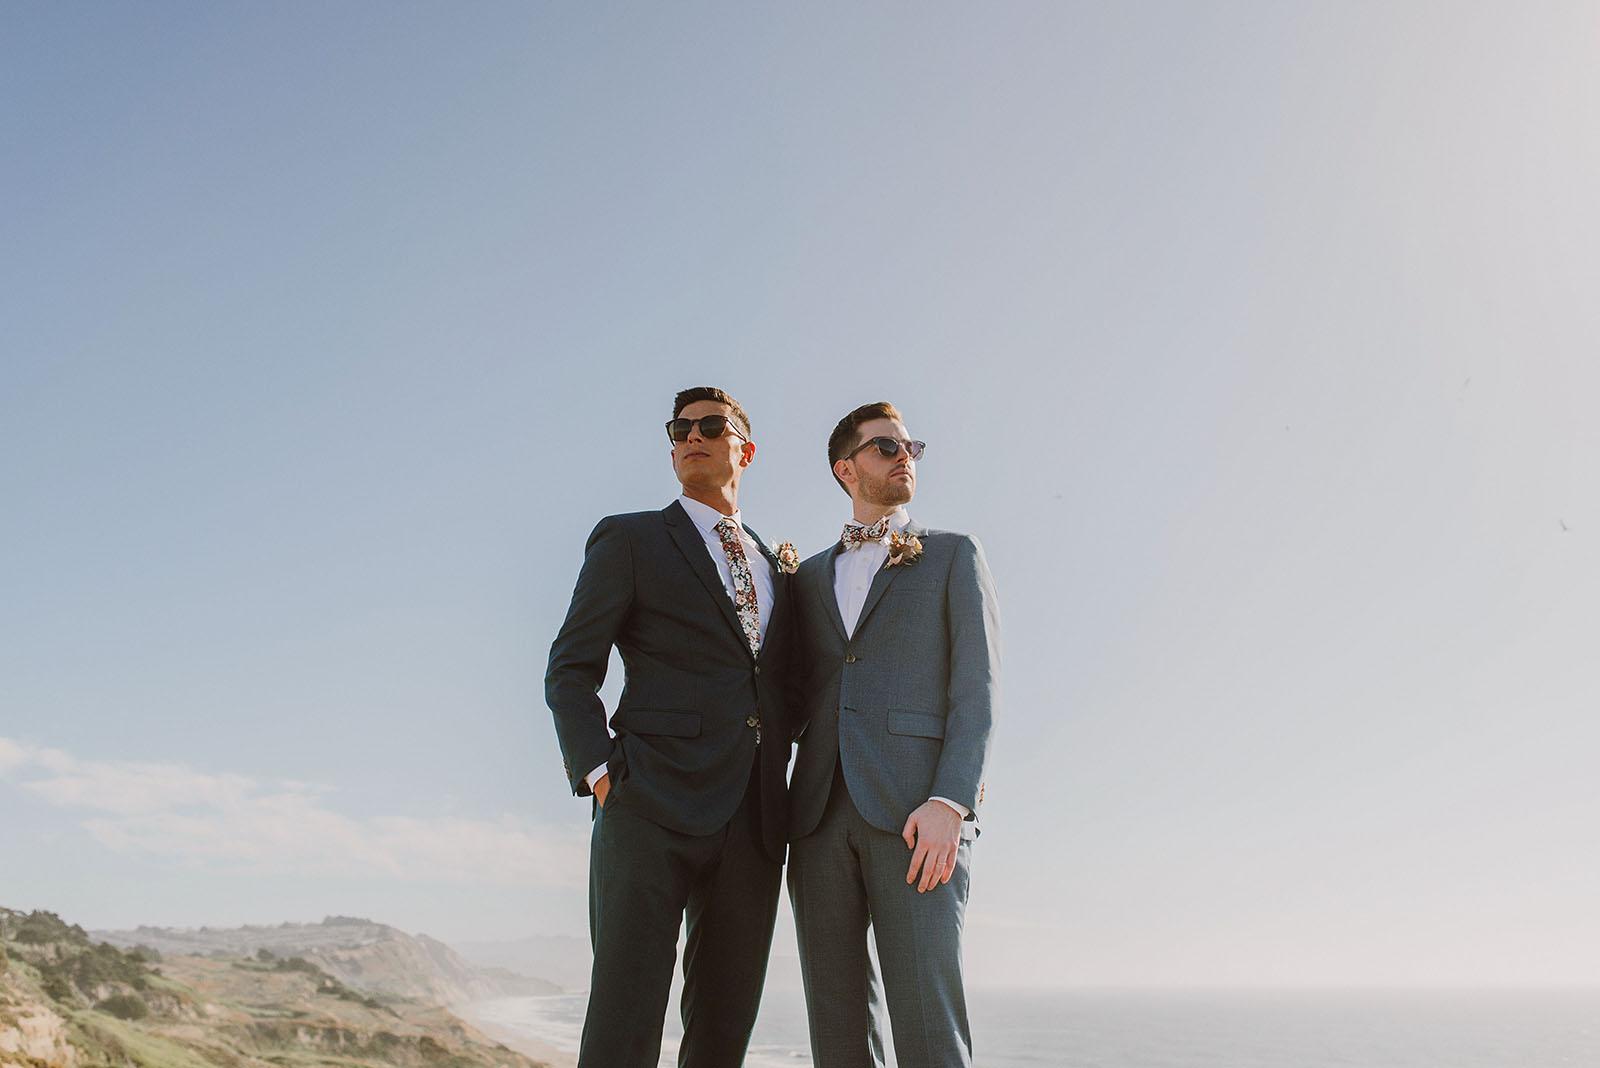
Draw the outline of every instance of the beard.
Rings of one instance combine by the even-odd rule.
[[[912,499],[914,492],[914,474],[911,481],[899,481],[892,479],[892,471],[890,476],[877,479],[863,475],[858,483],[864,500],[873,505],[888,508],[896,507],[906,504]]]

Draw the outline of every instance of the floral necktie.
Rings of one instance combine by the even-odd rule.
[[[845,526],[841,538],[844,550],[848,551],[858,548],[862,545],[881,541],[888,531],[889,517],[885,516],[868,528],[852,524]]]
[[[753,579],[745,552],[734,523],[730,518],[723,517],[715,526],[730,568],[734,590],[734,603],[747,641],[753,654],[758,653],[761,642],[759,619],[759,609]]]

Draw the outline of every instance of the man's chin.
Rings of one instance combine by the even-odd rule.
[[[722,489],[728,484],[726,479],[720,478],[712,471],[708,469],[697,470],[692,467],[678,472],[679,481],[685,491],[697,490],[702,491],[718,491]]]
[[[889,507],[897,507],[907,504],[912,500],[914,493],[914,484],[902,483],[890,483],[885,489],[877,503],[882,506]]]

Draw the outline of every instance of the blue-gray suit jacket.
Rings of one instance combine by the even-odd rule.
[[[849,794],[863,818],[880,829],[899,835],[910,813],[932,796],[950,799],[978,813],[999,692],[1000,634],[996,592],[979,542],[970,535],[922,528],[913,523],[906,530],[921,539],[924,551],[914,564],[886,567],[875,575],[852,637],[847,638],[834,591],[834,561],[841,550],[839,543],[803,562],[796,577],[796,606],[805,653],[804,712],[807,718],[790,784],[790,832],[795,840],[813,831],[822,816],[836,766],[841,766]]]

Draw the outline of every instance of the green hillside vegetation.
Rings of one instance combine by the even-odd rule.
[[[252,958],[224,959],[166,956],[141,948],[123,949],[92,941],[83,929],[47,912],[23,913],[0,907],[0,1062],[31,1068],[413,1068],[535,1068],[539,1063],[488,1039],[442,1009],[391,995],[375,995],[352,989],[302,957],[279,958],[264,950]]]

